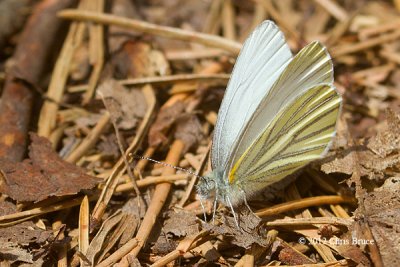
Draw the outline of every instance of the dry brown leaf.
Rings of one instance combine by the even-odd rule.
[[[155,243],[152,247],[152,252],[160,254],[166,254],[176,249],[178,244],[178,238],[190,236],[195,235],[199,233],[199,225],[198,220],[195,214],[191,212],[180,210],[175,211],[169,211],[166,215],[167,217],[160,235]]]
[[[117,124],[119,129],[128,130],[134,128],[138,123],[139,120],[142,119],[146,112],[147,108],[146,100],[141,90],[133,89],[128,89],[114,80],[107,80],[101,84],[98,90],[103,96],[107,109],[111,116]]]
[[[97,147],[103,157],[112,157],[116,159],[117,158],[120,156],[120,152],[117,141],[116,135],[113,133],[114,134],[109,134],[104,136],[98,144]]]
[[[360,150],[362,151],[353,150],[346,155],[341,158],[337,158],[330,162],[325,163],[321,166],[321,170],[328,174],[331,173],[342,173],[350,175],[357,170],[361,175],[375,180],[379,180],[383,179],[385,175],[384,172],[388,169],[396,166],[400,163],[400,159],[398,155],[396,155],[384,158],[381,158],[374,153],[368,150]]]
[[[2,259],[2,263],[4,261],[8,261],[9,263],[22,262],[33,264],[33,256],[31,253],[15,244],[16,243],[8,242],[1,242],[0,245],[0,258]]]
[[[175,138],[183,141],[185,145],[184,153],[190,149],[192,147],[197,146],[197,145],[204,137],[202,130],[202,127],[199,120],[197,116],[193,115],[187,115],[189,116],[184,116],[180,118],[177,122],[177,124],[175,132]]]
[[[354,245],[353,245],[341,245],[336,247],[337,250],[341,256],[345,258],[350,259],[361,266],[369,267],[373,265],[372,264],[367,256],[363,253],[362,249]],[[351,236],[347,239],[349,243],[350,244],[351,244]],[[341,237],[341,241],[342,240],[346,239],[343,237]]]
[[[79,116],[74,122],[79,128],[92,127],[96,125],[99,121],[103,115],[104,114],[96,113],[89,113],[83,116]],[[67,131],[66,134],[68,133]]]
[[[95,264],[103,261],[108,253],[115,247],[119,248],[125,244],[133,238],[138,226],[140,222],[140,217],[144,216],[146,204],[142,204],[141,207],[138,207],[138,198],[132,198],[126,202],[122,209],[117,211],[105,220],[102,225],[97,234],[92,241],[87,255]],[[143,198],[148,202],[148,197]]]
[[[13,226],[2,228],[0,228],[0,238],[1,242],[11,242],[15,244],[24,245],[28,245],[35,242],[39,243],[43,243],[48,240],[52,233],[51,231],[46,231],[37,227],[32,221],[27,221]],[[0,216],[11,214],[17,212],[17,208],[13,203],[5,201],[0,201]]]
[[[183,112],[185,107],[185,105],[180,101],[171,106],[161,109],[157,116],[156,120],[151,127],[149,131],[149,142],[150,146],[156,146],[167,141],[166,132],[174,123]]]
[[[372,231],[373,236],[379,248],[385,266],[400,266],[400,254],[397,252],[400,251],[400,193],[400,177],[393,177],[386,180],[384,184],[380,188],[376,188],[373,192],[368,193],[364,198],[365,214],[363,214],[367,219],[369,225]],[[361,212],[359,208],[356,212]]]
[[[342,173],[350,175],[357,170],[361,176],[365,176],[375,180],[379,180],[385,177],[385,170],[396,168],[400,162],[400,120],[397,114],[389,110],[387,113],[387,127],[383,127],[379,129],[377,135],[373,137],[369,140],[368,145],[353,146],[343,151],[335,158],[331,161],[327,161],[321,166],[321,170],[327,173]]]
[[[199,224],[196,215],[192,212],[181,210],[175,211],[169,211],[167,214],[167,218],[164,223],[163,230],[165,233],[170,234],[177,237],[183,237],[195,235],[199,232]]]
[[[165,235],[164,233],[160,233],[160,234],[157,239],[157,240],[151,248],[152,252],[159,255],[165,255],[176,249],[178,245],[178,241],[170,238]]]
[[[50,241],[52,241],[53,237],[52,231],[44,230],[39,228],[31,221],[26,221],[12,226],[0,228],[0,258],[9,260],[11,262],[21,261],[28,263],[32,263],[38,259],[35,259],[35,255],[38,251],[36,248],[43,246]],[[17,208],[13,203],[5,201],[0,201],[0,216],[11,214],[17,212]],[[49,248],[41,253],[40,258],[45,256],[50,252]]]
[[[367,177],[374,180],[379,180],[386,179],[381,187],[377,188],[372,188],[373,191],[358,194],[362,206],[357,209],[355,213],[366,218],[365,222],[371,228],[372,234],[379,249],[384,263],[389,266],[396,266],[400,264],[400,257],[395,257],[396,253],[400,248],[400,228],[398,223],[400,220],[400,178],[396,177],[387,178],[389,170],[392,173],[397,170],[400,163],[400,119],[398,114],[388,109],[386,117],[385,124],[381,126],[375,126],[377,134],[369,139],[367,145],[363,145],[350,148],[348,153],[341,158],[329,162],[322,165],[322,170],[328,173],[332,172],[345,173],[350,175],[354,172],[358,173],[361,177]],[[338,247],[340,255],[349,258],[358,263],[368,267],[368,260],[361,252],[367,250],[367,246],[363,245],[359,248],[353,247],[352,249],[343,247]],[[365,235],[356,227],[353,227],[351,234],[348,238],[350,241],[355,237],[360,240],[366,239]],[[353,179],[357,179],[358,175],[352,175]],[[355,181],[351,180],[357,184],[361,184],[360,181]]]
[[[115,78],[121,79],[126,78],[135,78],[156,76],[160,75],[162,76],[170,74],[170,68],[168,62],[160,51],[156,50],[153,50],[149,44],[143,42],[128,40],[122,46],[120,51],[113,56],[112,61],[112,65],[114,69],[114,73],[116,73]]]
[[[226,241],[227,241],[234,245],[248,249],[254,244],[257,244],[261,246],[265,247],[267,244],[266,240],[261,237],[258,231],[261,223],[261,219],[249,211],[247,207],[242,206],[237,208],[236,210],[239,221],[239,229],[233,217],[222,216],[222,223],[220,226],[204,225],[209,228],[210,228],[213,234],[218,235],[223,235]]]
[[[119,245],[121,246],[131,240],[136,232],[141,220],[144,216],[150,201],[149,195],[145,195],[138,199],[137,197],[129,199],[122,208],[122,213],[126,215],[126,220],[118,226],[121,228],[126,228],[126,230],[123,230],[119,241]],[[138,201],[140,201],[140,206],[138,206]],[[144,199],[145,203],[142,202]]]
[[[87,257],[89,261],[95,264],[99,262],[97,258],[101,253],[108,252],[105,248],[107,244],[106,239],[115,226],[122,220],[123,220],[124,214],[123,214],[119,211],[116,212],[116,213],[112,215],[103,222],[99,230],[96,235],[92,240],[85,256]]]
[[[101,180],[86,174],[83,169],[73,164],[64,161],[59,157],[57,153],[52,150],[51,144],[46,138],[40,137],[31,132],[31,138],[32,142],[30,146],[29,158],[20,163],[13,163],[0,160],[0,167],[2,171],[2,178],[0,186],[0,191],[17,201],[25,202],[29,201],[36,202],[46,199],[52,196],[63,196],[76,194],[82,190],[93,189]]]
[[[377,133],[376,137],[372,138],[368,144],[367,147],[377,155],[383,158],[396,152],[400,152],[400,118],[398,114],[391,110],[387,110],[386,114],[386,118],[387,122],[386,126]]]

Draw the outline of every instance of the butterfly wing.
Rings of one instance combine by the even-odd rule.
[[[261,102],[242,135],[240,144],[237,148],[238,157],[229,174],[229,183],[237,185],[247,192],[254,192],[282,179],[313,160],[320,158],[327,149],[335,133],[335,127],[341,103],[341,98],[336,91],[333,85],[333,68],[329,55],[320,43],[314,42],[300,51],[291,62],[276,82],[268,94]],[[257,135],[255,128],[263,128],[262,133]]]
[[[259,190],[282,179],[312,161],[321,157],[328,148],[335,133],[336,123],[340,108],[341,102],[341,98],[337,93],[334,87],[329,84],[324,84],[313,87],[295,100],[274,118],[264,131],[243,154],[231,170],[229,178],[230,182],[236,184],[247,193],[251,193]]]
[[[333,84],[333,65],[330,57],[324,46],[316,41],[303,48],[293,59],[277,80],[269,92],[262,98],[252,117],[248,122],[237,143],[236,151],[233,154],[233,159],[231,167],[260,134],[273,119],[286,105],[290,105],[293,101],[312,87],[324,83]]]
[[[230,160],[238,139],[255,110],[263,98],[290,61],[292,57],[289,47],[286,43],[283,35],[274,23],[270,21],[265,21],[258,26],[245,42],[236,63],[233,71],[220,108],[214,134],[211,152],[211,160],[213,169],[226,169]]]

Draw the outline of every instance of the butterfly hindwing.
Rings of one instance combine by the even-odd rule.
[[[338,94],[333,86],[329,84],[321,84],[310,89],[305,93],[299,97],[278,114],[272,122],[267,126],[262,135],[259,136],[240,158],[230,173],[231,183],[238,184],[246,191],[252,191],[263,188],[278,181],[314,160],[320,158],[328,148],[335,133],[336,123],[340,108],[341,102],[341,98]]]
[[[280,180],[315,159],[320,158],[328,146],[335,132],[336,122],[341,103],[341,99],[333,86],[333,66],[329,55],[324,47],[318,42],[313,42],[301,50],[282,73],[269,92],[260,103],[241,136],[239,145],[236,151],[235,160],[228,177],[230,184],[243,184],[247,187],[252,186],[259,189]],[[252,129],[262,128],[261,134]]]

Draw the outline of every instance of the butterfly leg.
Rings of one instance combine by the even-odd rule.
[[[212,221],[214,225],[215,220],[216,208],[217,206],[218,194],[216,194],[215,197],[213,205],[213,212]]]
[[[245,192],[242,188],[241,190],[243,194],[243,196],[244,202],[249,211],[254,215],[255,215],[248,203],[247,200]]]
[[[228,195],[226,198],[229,205],[232,211],[234,217],[235,223],[238,228],[239,229],[240,229],[238,219],[237,217],[234,209],[230,199]]]
[[[206,214],[206,210],[203,202],[201,198],[199,198],[201,206],[203,211],[204,221],[205,223],[207,221]]]

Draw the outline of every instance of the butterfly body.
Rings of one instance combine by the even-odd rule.
[[[212,172],[199,181],[197,191],[202,198],[210,198],[232,207],[244,202],[247,198],[268,187],[280,182],[286,177],[314,160],[322,157],[329,148],[336,129],[336,123],[341,106],[341,98],[333,86],[333,66],[329,55],[324,46],[317,42],[312,42],[293,57],[282,34],[272,21],[264,21],[247,39],[237,60],[220,108],[214,134],[211,154]]]

